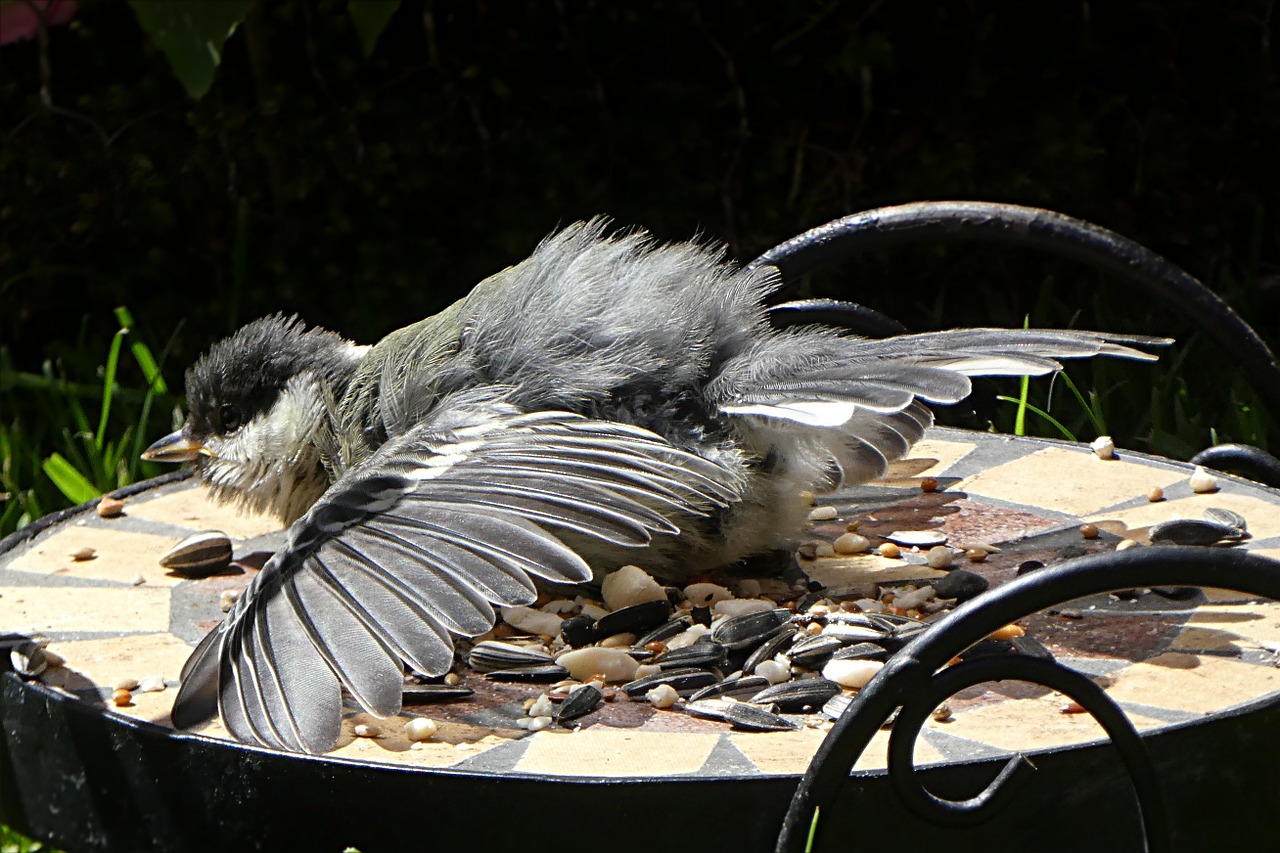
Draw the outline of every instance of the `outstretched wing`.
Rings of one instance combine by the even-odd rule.
[[[290,530],[286,546],[272,557],[222,624],[205,638],[185,665],[172,719],[180,728],[196,725],[219,711],[229,731],[243,741],[314,754],[333,748],[340,731],[343,687],[369,712],[385,717],[399,712],[405,664],[427,675],[446,672],[453,662],[453,635],[472,636],[488,631],[495,619],[493,605],[525,604],[535,599],[534,576],[573,584],[592,578],[587,562],[552,531],[561,531],[619,546],[644,546],[654,534],[678,534],[676,519],[703,514],[736,498],[738,485],[728,469],[676,448],[648,430],[556,412],[525,414],[491,408],[449,430],[430,424],[383,447],[370,461],[341,478]]]
[[[1130,345],[1161,346],[1172,342],[1168,339],[1070,330],[965,329],[897,336],[883,340],[849,337],[818,329],[799,329],[758,341],[753,349],[728,364],[709,393],[724,413],[737,417],[744,426],[774,444],[800,432],[819,441],[839,468],[846,483],[863,482],[884,475],[888,462],[901,457],[933,421],[926,403],[955,404],[971,393],[971,376],[1040,375],[1061,369],[1059,359],[1105,356],[1155,361],[1155,357]]]

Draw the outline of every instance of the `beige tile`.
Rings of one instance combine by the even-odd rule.
[[[544,730],[532,736],[528,748],[516,767],[516,771],[563,776],[602,776],[606,777],[665,776],[696,773],[703,765],[718,741],[720,734],[668,733],[651,733],[630,729],[614,729],[601,726],[593,726],[573,731]]]
[[[883,583],[908,579],[930,578],[944,576],[946,572],[934,569],[926,565],[911,565],[900,559],[890,559],[869,553],[862,555],[843,557],[822,557],[811,560],[799,560],[800,569],[811,579],[829,587],[849,586],[868,583]]]
[[[1250,664],[1208,655],[1200,656],[1176,652],[1170,652],[1131,666],[1116,674],[1114,683],[1108,691],[1115,701],[1138,703],[1175,710],[1204,713],[1220,710],[1280,690],[1280,671],[1272,667]]]
[[[282,529],[281,521],[271,516],[241,512],[237,505],[215,503],[204,486],[197,486],[147,500],[140,496],[137,503],[130,502],[126,510],[130,516],[187,527],[194,531],[218,529],[234,539],[249,538]]]
[[[1244,516],[1254,539],[1261,539],[1280,536],[1280,499],[1274,504],[1250,495],[1233,494],[1226,490],[1211,494],[1198,494],[1173,500],[1144,504],[1121,511],[1095,515],[1089,520],[1104,521],[1118,521],[1126,525],[1130,531],[1139,532],[1144,538],[1147,529],[1157,523],[1178,518],[1201,519],[1206,508],[1215,507],[1230,509]]]
[[[88,686],[113,687],[128,677],[142,680],[150,676],[158,675],[175,682],[193,647],[167,632],[109,639],[77,641],[53,641],[48,648],[65,658],[66,666],[46,671],[43,681],[73,690]],[[171,704],[175,691],[166,690]],[[153,694],[136,694],[147,697]]]
[[[132,584],[138,576],[144,577],[149,585],[172,586],[182,579],[157,564],[158,559],[182,538],[108,529],[62,525],[57,533],[41,539],[27,551],[11,561],[7,567],[28,572],[113,581]],[[96,556],[87,560],[73,560],[70,555],[82,548],[93,548]]]
[[[0,625],[13,631],[60,632],[86,631],[101,632],[146,632],[167,630],[169,622],[169,589],[144,585],[125,588],[101,587],[30,587],[10,586],[0,589]]]
[[[952,490],[991,497],[1021,505],[1042,508],[1075,515],[1087,515],[1100,509],[1144,494],[1153,486],[1166,487],[1186,476],[1181,473],[1120,460],[1100,460],[1087,448],[1079,450],[1050,447],[962,480]]]
[[[1008,751],[1024,751],[1082,743],[1106,738],[1105,730],[1087,713],[1062,714],[1061,707],[1070,701],[1067,697],[1053,693],[1040,698],[1010,699],[956,713],[950,722],[944,723],[931,720],[926,723],[926,728],[953,735]],[[1129,715],[1130,720],[1139,731],[1160,726],[1164,722],[1139,715]]]
[[[1265,603],[1234,605],[1208,605],[1198,608],[1171,645],[1172,649],[1236,650],[1264,648],[1275,649],[1280,643],[1280,604],[1265,601]]]
[[[731,742],[765,774],[801,774],[805,772],[826,734],[825,730],[806,728],[798,731],[775,733],[757,733],[735,732],[730,735]],[[854,765],[854,770],[873,770],[887,767],[887,754],[890,732],[881,730],[876,732]],[[914,744],[913,755],[917,765],[939,762],[942,758],[935,748],[919,737]]]
[[[909,483],[914,479],[926,476],[939,476],[974,449],[977,444],[970,442],[958,442],[924,439],[912,447],[907,457],[890,464],[889,471],[880,483],[896,485]]]
[[[326,754],[326,757],[345,758],[392,764],[425,767],[445,767],[467,760],[493,747],[508,743],[513,739],[497,734],[493,730],[438,720],[438,734],[429,741],[413,743],[405,736],[404,727],[411,717],[402,716],[386,719],[379,719],[363,713],[356,713],[345,718],[338,748]],[[352,730],[357,723],[375,727],[378,737],[355,737]]]

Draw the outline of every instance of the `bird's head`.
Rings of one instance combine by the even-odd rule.
[[[316,441],[330,408],[341,396],[365,349],[321,328],[308,328],[296,317],[277,315],[254,321],[213,346],[186,374],[187,419],[181,429],[152,444],[142,456],[150,461],[191,462],[219,499],[238,501],[256,510],[274,512],[288,523],[304,513],[328,485]]]

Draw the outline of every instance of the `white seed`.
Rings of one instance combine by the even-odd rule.
[[[451,686],[457,686],[461,681],[461,676],[453,671],[444,676],[444,684]]]
[[[79,562],[94,559],[96,555],[96,550],[91,547],[82,547],[71,553],[70,555],[73,560]]]
[[[673,649],[686,648],[693,645],[702,637],[710,634],[710,628],[701,624],[694,624],[683,632],[666,641],[668,649]]]
[[[220,594],[219,598],[221,611],[225,613],[230,612],[239,598],[241,594],[239,590],[223,590]]]
[[[558,616],[525,606],[519,605],[501,608],[502,619],[505,623],[516,629],[530,634],[552,636],[559,634],[563,620]]]
[[[578,604],[571,599],[560,598],[562,599],[555,599],[543,605],[539,608],[542,612],[562,616],[578,611],[580,609]]]
[[[546,728],[552,724],[553,719],[550,715],[545,715],[531,718],[527,727],[529,731],[534,732],[540,731]]]
[[[893,603],[894,606],[907,610],[917,608],[935,596],[935,588],[929,585],[925,585],[913,591],[901,593],[896,596]]]
[[[822,676],[845,687],[859,689],[865,686],[880,670],[883,666],[882,662],[869,660],[835,659],[827,662],[822,671]]]
[[[1122,551],[1141,546],[1138,541],[1129,539],[1124,539],[1117,544],[1115,550],[1118,551]]]
[[[138,685],[134,690],[139,693],[156,692],[162,692],[165,688],[165,681],[163,676],[159,675],[152,675],[143,678],[139,681]]]
[[[427,718],[417,717],[407,723],[404,730],[407,738],[412,742],[421,742],[429,740],[438,732],[438,726],[435,721]]]
[[[722,616],[729,617],[749,613],[775,609],[778,605],[771,600],[748,598],[742,599],[729,599],[718,602],[713,606],[712,611],[715,616]]]
[[[1190,487],[1194,493],[1210,493],[1218,490],[1218,482],[1216,477],[1211,474],[1202,466],[1196,466],[1195,470],[1190,478]]]
[[[824,557],[824,558],[836,556],[836,551],[832,544],[827,542],[821,542],[816,545],[815,552],[815,557]]]
[[[661,709],[670,708],[675,704],[679,697],[678,693],[670,684],[662,684],[646,692],[645,698],[653,707]]]
[[[645,664],[637,667],[636,673],[635,675],[636,679],[647,677],[662,672],[661,667],[655,664]]]
[[[353,733],[356,737],[365,738],[375,738],[380,736],[379,730],[374,726],[366,724],[358,724],[353,727]]]
[[[563,653],[556,659],[556,663],[568,669],[572,677],[580,681],[585,681],[596,675],[602,675],[608,682],[623,682],[633,680],[639,663],[626,652],[616,648],[596,647],[587,647]]]
[[[666,593],[662,586],[641,568],[633,565],[626,565],[607,575],[603,580],[601,589],[604,602],[611,610],[655,600],[665,600]]]
[[[845,533],[840,536],[834,541],[833,546],[835,552],[841,554],[857,554],[866,552],[870,546],[869,540],[865,537],[855,533]]]
[[[594,620],[598,620],[610,612],[596,603],[578,596],[577,601],[581,608],[581,615],[587,616]]]
[[[1090,446],[1093,452],[1099,459],[1108,460],[1114,458],[1115,445],[1111,437],[1107,435],[1102,435],[1093,441]]]
[[[737,593],[740,598],[756,598],[762,594],[762,587],[758,580],[750,578],[746,578],[738,581],[737,585]]]
[[[767,660],[760,663],[755,667],[754,674],[765,677],[772,684],[778,684],[789,680],[791,675],[790,667],[786,664],[780,662],[776,660]]]
[[[836,508],[832,506],[818,506],[809,512],[807,518],[811,521],[826,521],[836,519],[838,514]]]
[[[120,690],[134,691],[138,689],[140,683],[137,678],[127,678],[123,679],[115,685],[115,689]]]
[[[685,587],[683,591],[685,598],[695,606],[713,606],[717,603],[735,597],[726,587],[711,583],[696,583]]]
[[[953,559],[953,553],[951,549],[944,545],[939,545],[932,548],[927,552],[926,559],[928,565],[934,568],[941,569],[950,565]]]
[[[139,586],[145,584],[146,580],[144,576],[138,573],[132,581],[132,585]]]
[[[526,712],[529,717],[551,716],[554,712],[554,706],[548,694],[544,693],[532,702]]]

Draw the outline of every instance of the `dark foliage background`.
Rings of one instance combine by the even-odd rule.
[[[985,199],[1044,206],[1097,222],[1147,244],[1220,291],[1276,347],[1280,342],[1280,105],[1274,0],[1158,0],[1127,2],[657,2],[455,3],[405,0],[367,60],[341,1],[262,0],[229,41],[212,90],[197,103],[186,96],[124,2],[85,0],[73,25],[50,30],[47,82],[54,108],[41,102],[42,70],[34,41],[0,49],[0,340],[17,370],[37,370],[43,360],[106,353],[116,304],[128,304],[154,350],[171,341],[165,368],[171,386],[207,343],[250,318],[283,309],[366,342],[448,304],[481,278],[523,257],[554,227],[602,212],[671,240],[703,234],[745,260],[809,227],[869,207],[925,199]],[[1080,383],[1100,388],[1127,444],[1183,456],[1219,439],[1278,441],[1225,360],[1178,318],[1126,286],[1071,264],[1028,252],[964,245],[890,251],[792,286],[787,295],[825,294],[863,301],[918,329],[968,324],[1048,324],[1173,334],[1181,343],[1159,369],[1081,368]],[[1007,417],[1008,407],[980,399],[951,417],[974,427]],[[5,420],[37,409],[19,391],[0,389]]]

